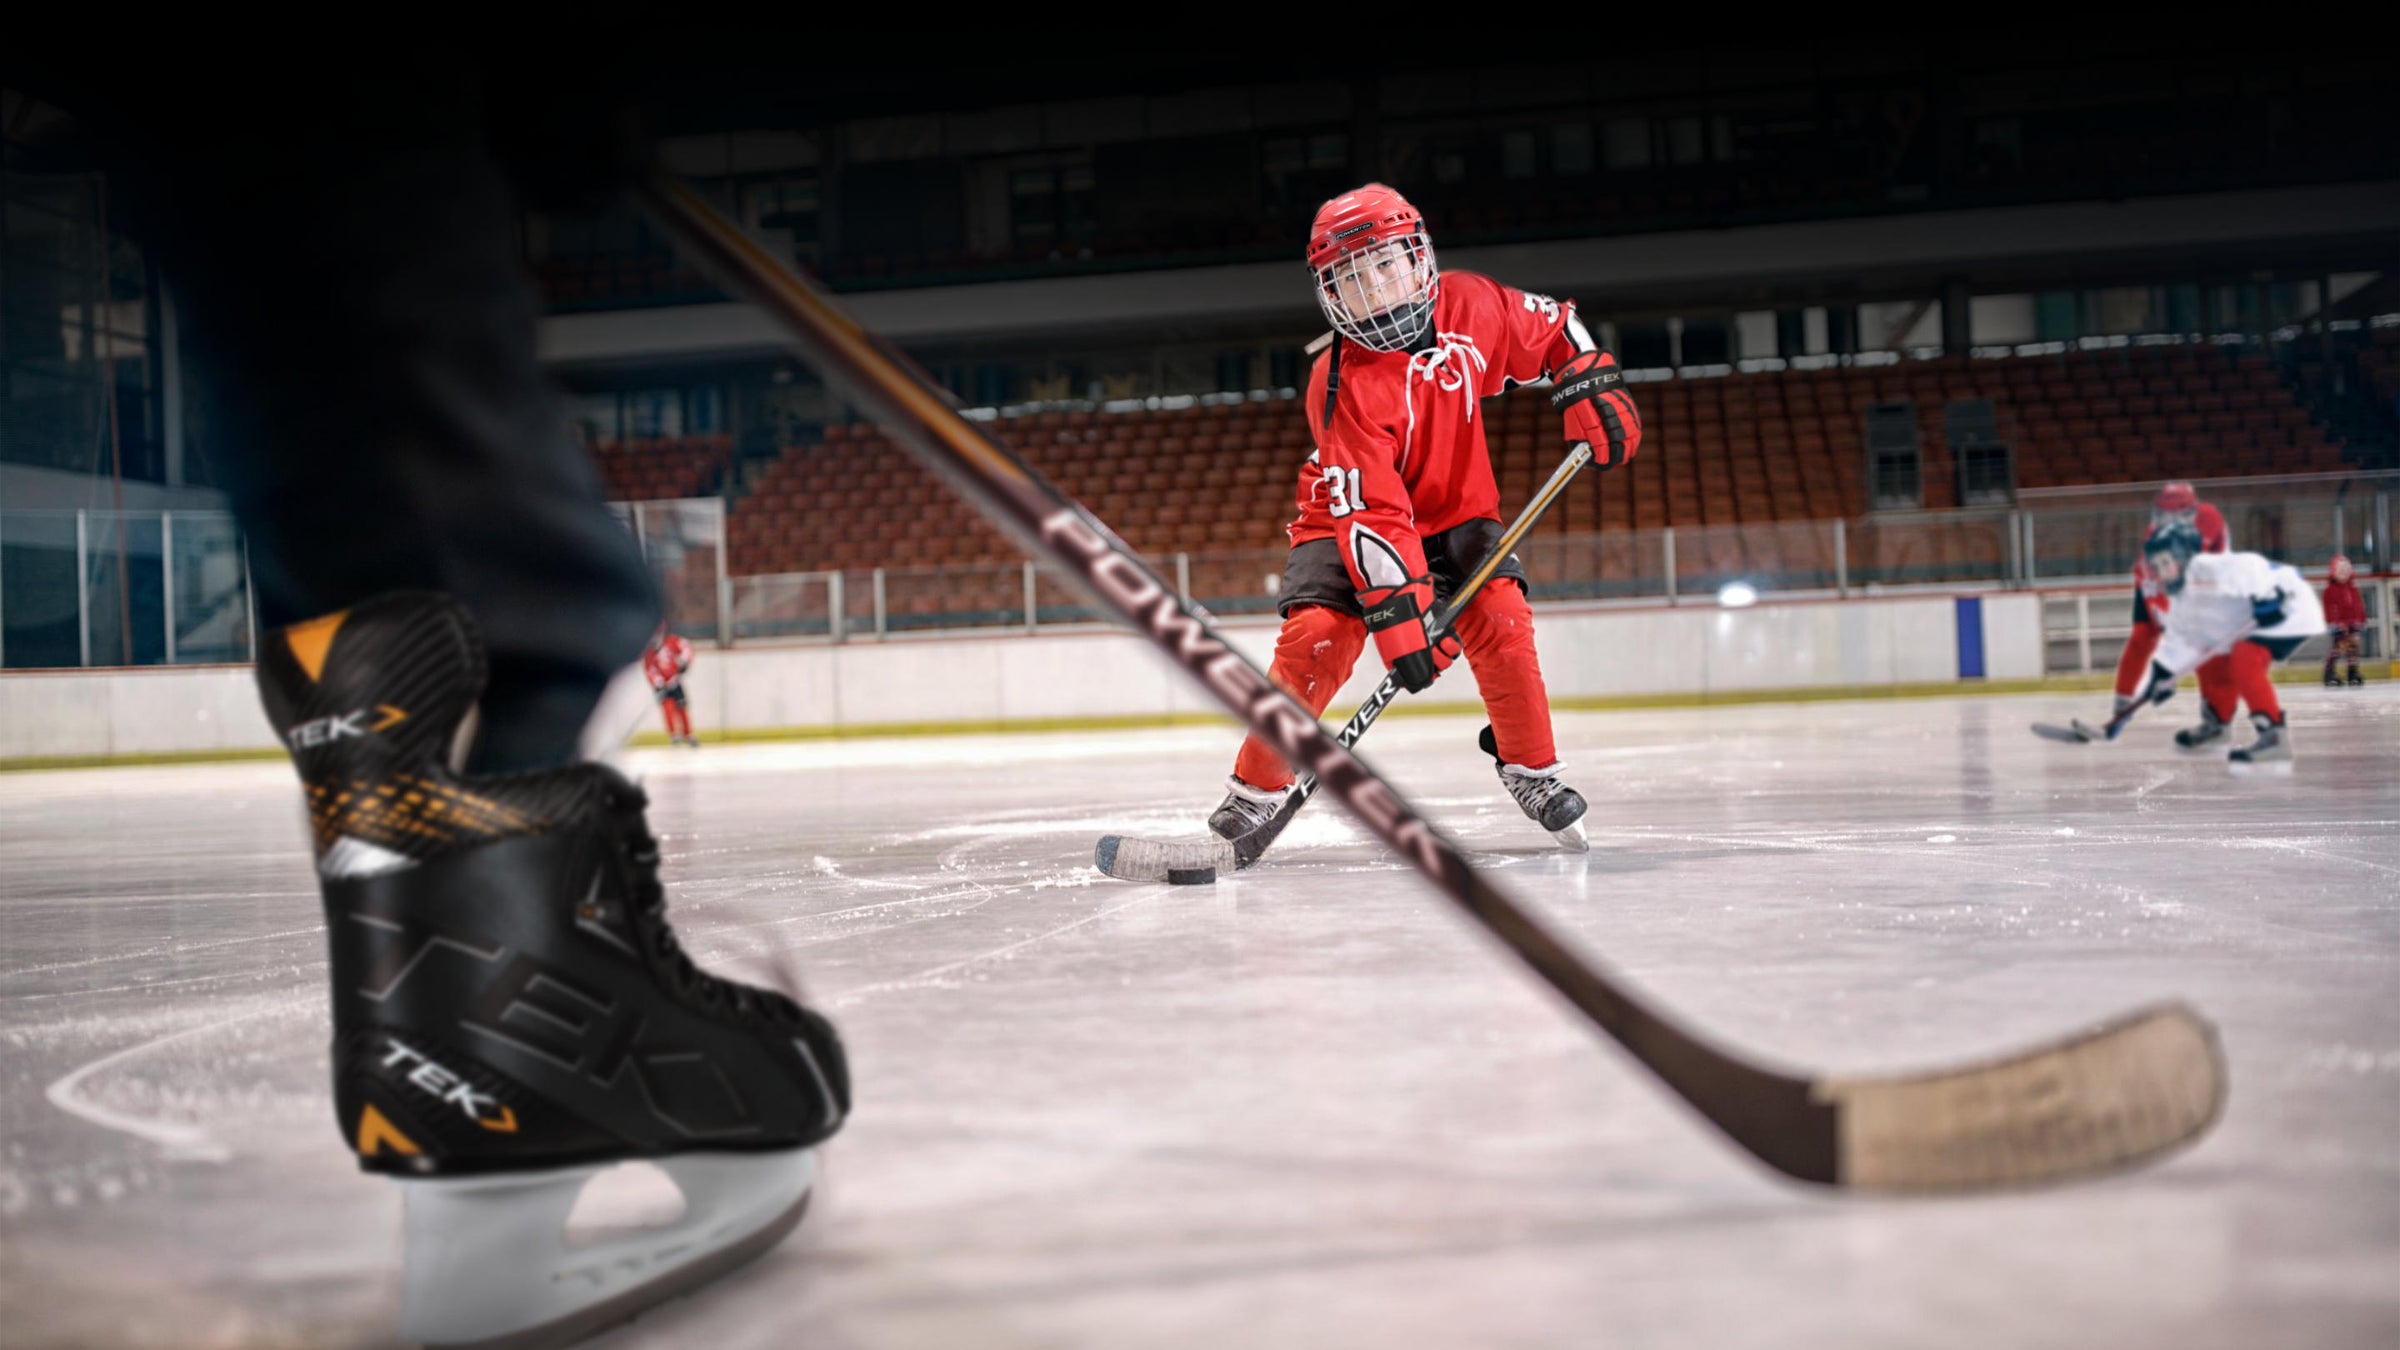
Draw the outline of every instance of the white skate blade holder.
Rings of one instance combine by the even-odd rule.
[[[762,1254],[798,1225],[819,1166],[813,1148],[761,1153],[694,1153],[652,1160],[683,1194],[684,1213],[672,1223],[583,1245],[566,1245],[566,1224],[586,1183],[615,1164],[606,1163],[484,1176],[398,1180],[404,1195],[406,1245],[400,1328],[404,1340],[446,1350],[531,1350],[568,1345],[719,1277]]]
[[[2288,757],[2259,762],[2233,760],[2229,758],[2226,762],[2227,771],[2234,777],[2273,777],[2288,778],[2293,774],[2294,761]]]
[[[1587,853],[1590,847],[1584,819],[1579,818],[1566,828],[1549,832],[1563,850],[1578,853]]]

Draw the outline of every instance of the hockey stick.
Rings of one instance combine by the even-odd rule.
[[[1130,881],[1166,882],[1182,871],[1221,873],[1248,868],[1270,847],[1317,789],[1315,776],[1302,774],[1274,816],[1237,840],[1157,841],[1113,835],[1102,836],[1095,849],[1095,866],[1106,875]],[[1451,599],[1425,621],[1430,634],[1448,629],[1593,454],[1587,442],[1577,445]],[[1344,749],[1352,746],[1398,696],[1402,688],[1396,674],[1389,670],[1335,738]]]
[[[2113,741],[2135,714],[2153,701],[2142,697],[2119,710],[2101,728],[2094,728],[2078,718],[2071,718],[2066,728],[2044,723],[2033,723],[2031,729],[2037,736],[2055,741],[2080,744],[2101,740]],[[2224,654],[2256,631],[2257,625],[2253,623],[2245,626],[2225,641],[2215,646],[2202,658],[2203,662]]]
[[[2040,1182],[2142,1162],[2195,1137],[2219,1116],[2225,1091],[2223,1063],[2212,1027],[2183,1004],[2165,1004],[1995,1061],[1893,1077],[1850,1079],[1782,1074],[1701,1040],[1656,1011],[1613,977],[1593,968],[1468,866],[1462,856],[1300,707],[1223,641],[1206,615],[1182,599],[1113,534],[951,410],[934,392],[884,356],[856,323],[688,188],[659,172],[636,189],[643,206],[730,290],[762,306],[825,378],[839,383],[927,466],[1097,601],[1116,611],[1293,763],[1315,773],[1329,792],[1438,886],[1442,892],[1731,1140],[1789,1177],[1830,1186],[1899,1190],[1967,1189]]]

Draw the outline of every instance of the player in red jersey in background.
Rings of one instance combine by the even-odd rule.
[[[1398,191],[1370,183],[1325,203],[1312,224],[1307,255],[1321,307],[1337,332],[1313,365],[1303,405],[1317,449],[1302,467],[1279,605],[1284,618],[1270,674],[1301,703],[1320,714],[1350,673],[1368,637],[1409,692],[1423,691],[1462,652],[1473,670],[1490,718],[1480,741],[1519,807],[1568,848],[1583,849],[1585,800],[1561,780],[1522,567],[1513,554],[1458,617],[1455,632],[1428,633],[1424,618],[1478,567],[1504,531],[1479,402],[1521,384],[1551,379],[1567,444],[1588,443],[1602,468],[1622,466],[1638,448],[1642,425],[1612,356],[1598,348],[1569,304],[1519,291],[1472,272],[1439,270],[1421,216]],[[1237,839],[1274,816],[1292,787],[1293,770],[1255,735],[1244,742],[1211,829]]]
[[[2329,643],[2323,671],[2323,683],[2329,686],[2340,686],[2335,669],[2338,657],[2347,656],[2347,683],[2354,686],[2364,684],[2359,667],[2362,636],[2366,620],[2363,598],[2354,582],[2352,565],[2346,556],[2337,554],[2331,561],[2322,603],[2329,634]]]
[[[2162,638],[2170,597],[2143,559],[2137,559],[2134,569],[2133,627],[2122,651],[2116,677],[2114,712],[2123,713],[2147,678],[2152,657]],[[2201,723],[2175,732],[2175,744],[2183,750],[2200,751],[2223,738],[2240,701],[2229,656],[2219,655],[2201,664],[2196,673],[2201,696]],[[2149,528],[2185,524],[2195,528],[2207,553],[2223,553],[2229,549],[2229,535],[2220,510],[2200,501],[2190,482],[2165,483],[2153,501]]]
[[[672,743],[698,748],[699,743],[691,725],[687,696],[682,685],[682,676],[691,667],[693,652],[688,641],[662,624],[643,657],[644,672],[659,702]]]

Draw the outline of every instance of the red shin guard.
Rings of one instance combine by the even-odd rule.
[[[2244,695],[2238,686],[2232,655],[2219,655],[2206,661],[2197,669],[2197,681],[2202,698],[2208,708],[2220,722],[2232,723]],[[2249,644],[2241,644],[2237,652]]]
[[[1510,578],[1495,578],[1476,596],[1454,625],[1478,685],[1502,760],[1528,768],[1545,768],[1557,762],[1546,689],[1539,666],[1530,607],[1520,586]]]
[[[2255,714],[2262,713],[2281,724],[2282,712],[2271,678],[2273,656],[2265,647],[2246,641],[2236,645],[2229,657],[2221,659],[2229,664],[2231,681],[2238,691],[2240,699]]]
[[[1269,676],[1313,714],[1321,714],[1352,671],[1365,643],[1366,631],[1363,621],[1321,606],[1309,605],[1296,608],[1282,623]],[[1242,781],[1263,789],[1280,789],[1291,782],[1294,774],[1279,754],[1253,735],[1244,740],[1233,770]]]

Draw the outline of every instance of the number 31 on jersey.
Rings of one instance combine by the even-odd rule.
[[[1330,499],[1329,516],[1339,519],[1366,506],[1359,468],[1326,467],[1321,470],[1322,479]]]

